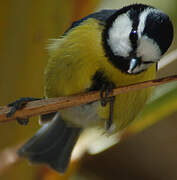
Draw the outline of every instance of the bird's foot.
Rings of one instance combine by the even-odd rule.
[[[10,111],[11,112],[7,113],[7,117],[12,117],[14,115],[16,111],[22,109],[25,105],[26,103],[32,101],[39,100],[42,98],[23,97],[19,99],[7,105],[9,106],[7,107],[11,107]],[[16,119],[19,124],[22,125],[27,125],[29,121],[28,119],[24,119],[18,118]]]

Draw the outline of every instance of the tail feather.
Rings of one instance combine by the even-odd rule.
[[[68,166],[73,148],[80,134],[81,130],[82,129],[78,128],[68,127],[65,123],[61,118],[58,112],[56,114],[52,121],[46,124],[44,124],[42,128],[25,144],[20,148],[18,152],[20,156],[23,156],[29,158],[29,160],[33,163],[43,163],[47,164],[52,168],[56,170],[61,173],[64,173]]]

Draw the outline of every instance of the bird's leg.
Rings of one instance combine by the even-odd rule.
[[[109,112],[109,118],[107,122],[106,120],[106,130],[109,130],[113,122],[113,112],[114,104],[115,96],[113,96],[109,98],[109,107],[110,105]]]
[[[41,98],[23,97],[19,99],[9,104],[8,103],[8,107],[12,107],[11,108],[9,113],[7,113],[7,117],[12,117],[16,111],[22,109],[25,105],[26,103],[31,101],[40,100]],[[29,121],[28,119],[24,119],[18,118],[16,119],[19,124],[22,125],[27,125]]]
[[[113,122],[113,112],[114,104],[115,96],[109,97],[108,97],[110,93],[111,93],[113,88],[115,87],[113,83],[106,83],[108,84],[104,84],[100,92],[101,101],[101,105],[104,106],[108,105],[106,104],[109,103],[109,117],[107,121],[106,122],[106,130],[109,130]]]

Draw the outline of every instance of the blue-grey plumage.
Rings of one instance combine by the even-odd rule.
[[[43,163],[47,164],[52,168],[61,173],[64,173],[69,163],[71,155],[72,150],[80,134],[82,128],[78,128],[70,127],[62,120],[60,115],[57,112],[53,119],[49,122],[43,125],[43,127],[25,144],[19,149],[18,153],[19,155],[24,157],[28,157],[31,162],[34,163]]]

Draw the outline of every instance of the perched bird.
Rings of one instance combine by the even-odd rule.
[[[79,136],[83,129],[94,126],[104,128],[107,133],[114,133],[125,128],[132,122],[143,107],[151,93],[151,88],[147,88],[118,95],[109,99],[107,96],[113,88],[149,80],[154,79],[156,75],[156,69],[157,63],[170,46],[173,38],[173,29],[172,24],[168,16],[161,11],[147,5],[141,4],[133,4],[118,10],[101,10],[73,23],[69,29],[59,39],[55,39],[48,47],[50,56],[45,72],[45,98],[67,96],[95,90],[100,90],[101,100],[87,104],[62,110],[58,112],[41,116],[41,121],[50,120],[48,123],[44,124],[40,130],[25,144],[18,151],[19,155],[26,157],[33,163],[45,163],[60,173],[64,173],[70,160],[72,150]]]

